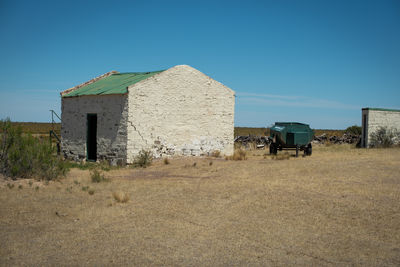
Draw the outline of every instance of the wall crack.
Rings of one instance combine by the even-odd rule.
[[[148,143],[146,139],[145,140],[141,133],[137,130],[136,126],[130,121],[129,122],[129,123],[138,134],[141,138],[146,144],[147,146],[148,144]]]

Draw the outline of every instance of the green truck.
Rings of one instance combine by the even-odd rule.
[[[313,138],[314,134],[313,130],[306,124],[295,122],[276,122],[274,126],[270,130],[270,138],[269,136],[270,143],[270,154],[276,155],[278,150],[291,149],[296,150],[296,157],[298,157],[299,150],[304,152],[304,154],[310,156],[312,153],[312,147],[311,142]]]

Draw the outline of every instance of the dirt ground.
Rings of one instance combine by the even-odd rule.
[[[44,184],[27,180],[19,182],[3,181],[0,185],[0,265],[141,265],[205,265],[209,266],[234,265],[283,265],[322,266],[339,265],[400,266],[400,149],[354,149],[342,144],[341,146],[315,147],[312,156],[277,160],[263,154],[267,151],[248,151],[249,159],[244,161],[227,161],[223,159],[201,158],[171,159],[167,166],[160,160],[147,169],[120,169],[104,173],[110,182],[91,183],[89,171],[74,169],[61,181]],[[131,199],[126,203],[117,203],[112,192],[125,192]]]

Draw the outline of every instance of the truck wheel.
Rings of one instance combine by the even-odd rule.
[[[308,156],[311,156],[312,152],[312,147],[310,143],[309,146],[308,144],[304,151],[304,154]]]
[[[277,148],[272,142],[269,147],[270,153],[272,155],[276,155],[277,153]]]
[[[310,157],[312,154],[312,146],[310,143],[307,148],[308,154]]]

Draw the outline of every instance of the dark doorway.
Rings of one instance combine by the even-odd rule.
[[[87,160],[92,161],[96,161],[97,159],[97,114],[87,114]]]
[[[367,133],[367,116],[365,113],[363,116],[362,128],[363,126],[362,131],[362,141],[363,139],[362,147],[366,147],[367,145],[367,139],[366,141]]]

